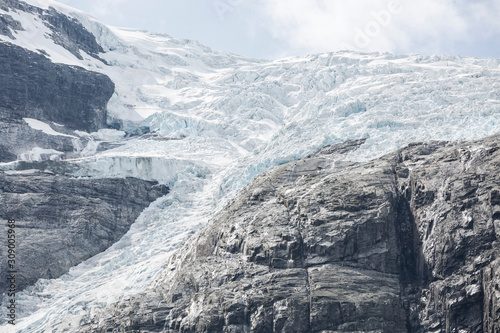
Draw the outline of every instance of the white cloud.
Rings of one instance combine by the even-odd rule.
[[[351,49],[368,52],[375,51],[387,51],[395,53],[414,53],[435,54],[442,53],[471,55],[481,57],[500,56],[500,0],[267,0],[95,0],[58,0],[90,13],[107,24],[144,29],[166,33],[176,37],[196,39],[214,48],[255,57],[277,58],[286,56]],[[398,1],[404,11],[400,12],[388,5],[393,3],[397,9]]]
[[[261,9],[267,18],[266,25],[276,38],[286,41],[292,52],[305,51],[310,53],[351,49],[368,52],[375,51],[437,53],[452,52],[455,44],[469,41],[476,38],[477,30],[485,30],[492,34],[498,35],[500,24],[497,16],[500,8],[500,0],[481,0],[472,2],[464,0],[422,0],[418,1],[408,0],[290,0],[261,0]]]
[[[500,21],[498,17],[500,13],[500,0],[484,0],[472,3],[468,7],[468,13],[475,25],[484,29],[481,29],[482,34],[490,36],[491,35],[496,35],[500,34]]]
[[[98,1],[93,0],[88,4],[92,3],[92,9],[90,10],[100,16],[107,16],[111,15],[118,16],[118,18],[123,19],[125,15],[123,13],[123,9],[129,7],[128,0],[114,0]]]

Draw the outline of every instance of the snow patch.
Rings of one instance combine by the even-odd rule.
[[[36,130],[39,130],[48,135],[57,136],[62,136],[77,139],[77,137],[75,136],[69,135],[62,133],[56,131],[51,128],[50,125],[39,120],[31,118],[23,118],[24,121],[32,128]]]
[[[5,174],[10,175],[29,175],[38,173],[42,172],[38,169],[29,169],[27,170],[10,170],[4,171]]]
[[[91,135],[95,140],[104,141],[118,141],[124,138],[126,134],[124,131],[121,131],[113,129],[101,129],[96,132],[91,133]]]

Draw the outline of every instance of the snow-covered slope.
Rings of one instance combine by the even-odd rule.
[[[149,134],[125,137],[123,132],[109,130],[96,133],[74,132],[76,136],[92,138],[89,143],[72,162],[82,167],[75,176],[91,177],[130,176],[167,183],[172,189],[171,193],[145,210],[127,235],[105,252],[81,264],[59,279],[41,281],[18,296],[20,321],[16,329],[23,332],[57,331],[74,326],[108,304],[143,290],[160,272],[164,263],[174,250],[202,225],[240,189],[257,175],[274,166],[302,157],[324,145],[357,138],[367,138],[366,143],[349,158],[360,161],[375,158],[414,141],[433,140],[462,140],[479,138],[500,132],[500,59],[482,60],[448,56],[423,57],[418,55],[402,56],[345,52],[315,55],[271,61],[255,60],[212,50],[194,41],[176,39],[165,35],[105,26],[86,14],[52,1],[27,0],[31,4],[45,8],[52,7],[78,20],[94,35],[105,52],[98,55],[102,60],[81,51],[82,60],[53,41],[47,28],[37,14],[19,11],[7,13],[22,24],[24,31],[12,32],[16,40],[0,35],[0,40],[36,51],[43,50],[53,61],[82,67],[105,74],[116,84],[115,93],[108,105],[108,123],[130,134]],[[98,146],[106,141],[121,145],[98,153]],[[33,126],[42,126],[35,120],[29,120]],[[2,331],[12,327],[2,326]]]

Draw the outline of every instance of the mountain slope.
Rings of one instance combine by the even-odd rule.
[[[345,156],[346,161],[368,161],[400,148],[413,141],[440,140],[472,140],[498,133],[500,126],[499,61],[445,56],[424,57],[416,55],[362,54],[349,52],[315,55],[271,61],[255,60],[215,51],[196,42],[129,29],[107,27],[86,14],[54,2],[37,0],[20,1],[2,0],[0,4],[1,45],[11,51],[20,47],[44,57],[55,66],[100,77],[114,86],[113,91],[107,89],[106,121],[94,119],[100,126],[89,125],[79,128],[55,119],[32,114],[17,120],[31,139],[24,145],[12,144],[1,150],[3,162],[0,169],[6,172],[17,172],[26,169],[46,170],[76,178],[118,178],[133,177],[166,185],[171,191],[143,211],[127,234],[107,250],[76,267],[58,279],[40,280],[19,294],[19,331],[34,332],[75,327],[90,320],[89,315],[117,301],[141,292],[161,274],[163,266],[173,252],[256,176],[274,166],[303,157],[321,147],[351,139],[365,139],[359,148]],[[70,118],[72,108],[68,106],[66,116]],[[24,142],[17,137],[11,142]],[[26,59],[26,66],[34,64]]]
[[[477,332],[497,332],[500,328],[499,274],[496,270],[500,261],[499,176],[497,171],[500,164],[499,135],[469,143],[434,142],[413,145],[367,163],[340,163],[350,151],[357,149],[362,141],[330,146],[308,157],[273,169],[259,176],[235,198],[190,242],[185,244],[168,262],[161,277],[145,292],[119,303],[77,332],[105,332],[110,330],[152,332]]]

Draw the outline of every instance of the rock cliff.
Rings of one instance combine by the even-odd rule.
[[[44,50],[30,51],[7,41],[0,43],[0,135],[2,139],[0,146],[0,162],[15,161],[20,154],[27,153],[34,148],[54,150],[63,153],[71,153],[86,145],[86,140],[75,135],[51,135],[31,127],[22,119],[30,118],[39,120],[54,128],[58,132],[68,130],[77,130],[91,132],[107,127],[107,104],[114,91],[114,84],[107,76],[78,67],[53,63]],[[83,59],[79,52],[83,52],[103,62],[98,54],[104,52],[92,34],[83,27],[81,23],[51,8],[45,10],[28,4],[22,1],[1,0],[0,7],[5,13],[0,15],[0,34],[7,36],[10,40],[15,41],[18,33],[25,30],[21,22],[13,18],[28,14],[33,15],[47,27],[52,41],[66,49],[79,59]]]
[[[103,251],[123,236],[145,207],[158,198],[168,193],[168,187],[133,178],[119,179],[80,179],[55,174],[51,171],[33,170],[0,172],[0,219],[5,220],[12,218],[16,220],[17,257],[18,266],[17,289],[21,290],[42,278],[57,278],[79,263]],[[0,283],[0,292],[5,292],[6,282],[3,278]],[[2,260],[1,272],[7,271],[6,262]],[[2,256],[5,249],[0,250]]]
[[[97,42],[95,36],[86,29],[79,21],[60,12],[51,7],[44,9],[31,5],[23,1],[17,0],[0,0],[0,8],[4,10],[8,13],[21,13],[21,12],[33,14],[51,31],[50,36],[54,43],[63,47],[81,60],[83,59],[80,52],[82,51],[101,61],[106,62],[100,58],[98,54],[105,51]],[[7,36],[11,39],[15,41],[17,31],[25,31],[21,23],[15,19],[9,14],[2,14],[0,17],[0,34]],[[44,50],[39,50],[42,54]]]
[[[161,277],[145,292],[115,305],[81,328],[80,332],[105,332],[111,330],[133,332],[441,332],[500,332],[499,246],[500,230],[500,162],[499,135],[474,142],[431,142],[411,145],[396,152],[366,163],[345,162],[345,156],[363,142],[356,141],[327,147],[304,159],[275,168],[259,176],[234,199],[193,239],[185,244],[167,264]]]
[[[54,127],[59,131],[66,129],[79,130],[90,132],[106,127],[107,109],[107,103],[114,91],[114,85],[108,77],[76,67],[53,63],[44,56],[11,44],[0,43],[0,92],[0,135],[2,139],[0,146],[0,162],[6,162],[16,160],[18,155],[28,152],[33,148],[51,149],[63,152],[72,152],[76,149],[74,139],[81,141],[80,145],[84,145],[86,141],[74,135],[50,135],[29,126],[23,119],[28,118],[36,119]]]
[[[114,85],[110,79],[104,75],[77,67],[54,63],[44,56],[12,44],[0,43],[0,71],[2,75],[0,81],[0,88],[2,92],[0,102],[0,119],[17,120],[24,118],[35,118],[39,120],[56,122],[69,128],[91,132],[106,127],[106,107],[109,100],[114,91]]]
[[[1,41],[0,49],[0,162],[14,162],[2,166],[0,173],[0,219],[5,220],[11,218],[17,220],[17,260],[19,273],[16,280],[18,292],[41,279],[57,278],[79,263],[103,251],[123,236],[142,211],[153,201],[169,192],[168,188],[155,182],[129,178],[84,179],[71,176],[80,167],[64,158],[75,157],[93,138],[88,134],[107,127],[107,104],[114,92],[115,84],[105,75],[90,71],[81,67],[53,62],[45,50],[31,51],[7,41]],[[106,64],[98,55],[104,51],[95,38],[80,22],[52,8],[42,9],[17,0],[0,0],[0,7],[4,12],[0,17],[0,33],[14,42],[19,32],[25,30],[22,23],[15,18],[32,17],[42,22],[50,39],[70,52],[78,59],[82,59],[81,51]],[[5,275],[7,261],[1,260],[0,274]],[[4,278],[0,282],[0,293],[5,292],[6,282]],[[6,249],[2,246],[0,254],[3,258]],[[98,149],[107,149],[105,144]]]

